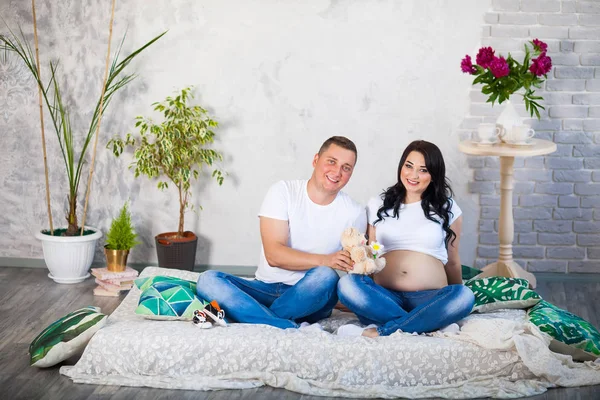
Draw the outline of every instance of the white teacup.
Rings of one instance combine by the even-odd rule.
[[[496,142],[496,138],[500,135],[502,128],[493,123],[480,123],[477,130],[478,138],[480,143],[492,143]]]
[[[521,125],[514,125],[510,131],[506,133],[506,135],[502,137],[507,143],[516,144],[524,144],[528,143],[530,138],[534,137],[535,131],[528,125],[525,124]]]

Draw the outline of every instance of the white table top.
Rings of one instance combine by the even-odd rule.
[[[555,143],[547,140],[539,139],[531,139],[530,144],[526,145],[515,145],[504,143],[488,144],[484,145],[474,141],[463,141],[459,143],[459,150],[464,153],[472,155],[484,156],[517,157],[533,156],[549,154],[557,150],[557,147]]]

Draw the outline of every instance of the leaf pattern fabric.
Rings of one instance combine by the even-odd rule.
[[[538,327],[541,331],[546,333],[556,340],[568,345],[600,357],[600,332],[589,322],[578,316],[556,306],[546,301],[542,301],[528,311],[529,320]]]
[[[74,311],[54,322],[42,331],[32,342],[29,347],[30,361],[30,365],[38,367],[49,367],[67,359],[83,349],[94,334],[105,324],[107,316],[101,313],[98,307],[89,306],[84,308]]]
[[[475,296],[475,303],[472,311],[485,312],[506,308],[526,309],[536,304],[541,301],[541,297],[534,291],[529,288],[529,282],[525,279],[519,278],[497,277],[486,277],[488,278],[472,279],[466,282],[465,286],[469,287],[473,292]]]

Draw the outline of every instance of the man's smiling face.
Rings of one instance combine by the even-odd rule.
[[[356,156],[353,151],[341,147],[334,144],[332,144],[320,154],[315,155],[313,162],[314,171],[313,175],[316,185],[319,189],[329,193],[335,194],[341,190],[348,182],[353,172],[356,161]]]

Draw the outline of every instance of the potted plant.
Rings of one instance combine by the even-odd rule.
[[[482,84],[481,92],[488,97],[487,101],[493,105],[496,101],[500,104],[506,101],[506,105],[496,122],[503,126],[505,130],[510,131],[514,125],[521,125],[521,118],[510,100],[510,96],[521,89],[526,110],[530,113],[531,117],[535,116],[540,119],[539,109],[546,109],[538,102],[544,98],[535,94],[535,90],[541,87],[552,67],[552,60],[547,54],[548,45],[536,38],[523,46],[525,54],[522,64],[514,59],[510,53],[506,58],[495,55],[495,50],[491,47],[484,47],[480,48],[476,57],[476,61],[474,65],[470,56],[466,55],[461,62],[461,72],[475,76],[473,84]]]
[[[37,44],[37,28],[35,16],[35,7],[33,7],[34,38],[36,45],[36,55],[21,30],[20,37],[11,32],[7,35],[0,34],[0,49],[21,59],[31,73],[39,92],[39,102],[46,183],[46,197],[48,209],[49,229],[37,233],[35,237],[42,241],[45,262],[50,271],[49,277],[59,283],[74,283],[81,282],[89,276],[88,270],[93,260],[96,242],[102,235],[99,229],[84,226],[94,161],[95,149],[102,117],[114,94],[134,79],[135,75],[122,75],[123,71],[135,57],[165,34],[165,32],[157,36],[119,62],[119,55],[123,41],[122,41],[111,64],[109,64],[110,46],[114,8],[109,33],[109,48],[106,61],[106,70],[100,96],[97,102],[87,131],[80,136],[73,132],[68,108],[61,91],[57,74],[58,70],[58,61],[50,61],[49,66],[49,82],[43,83],[41,76]],[[68,187],[66,197],[68,205],[66,216],[67,228],[54,229],[52,220],[44,126],[43,103],[46,106],[51,124],[55,132],[62,155]],[[83,223],[79,223],[77,210],[79,187],[86,163],[90,164],[85,206],[82,215]],[[89,163],[88,153],[94,137],[94,152]]]
[[[164,117],[162,123],[155,123],[150,119],[140,116],[136,117],[136,128],[140,131],[137,139],[129,132],[124,139],[117,137],[108,142],[107,148],[111,148],[115,156],[120,156],[126,147],[131,146],[134,150],[134,160],[129,168],[134,168],[135,177],[146,175],[149,179],[159,178],[158,188],[165,191],[171,182],[177,190],[179,197],[179,222],[177,231],[158,234],[155,238],[159,266],[163,267],[192,270],[194,265],[197,245],[197,236],[192,232],[184,230],[184,218],[186,210],[195,208],[191,202],[191,182],[199,178],[203,166],[211,167],[218,161],[222,160],[222,153],[206,147],[214,142],[215,134],[212,129],[218,126],[218,122],[211,118],[206,110],[197,105],[188,105],[188,101],[193,98],[192,87],[187,87],[176,93],[174,97],[169,96],[162,102],[153,104],[154,110],[160,112]],[[223,172],[215,167],[212,174],[220,186],[223,182]]]
[[[106,236],[106,242],[104,249],[107,262],[107,270],[115,272],[120,272],[125,271],[128,257],[130,249],[141,243],[136,240],[137,236],[131,221],[131,216],[128,207],[127,201],[121,209],[117,218],[113,219],[111,226]]]

